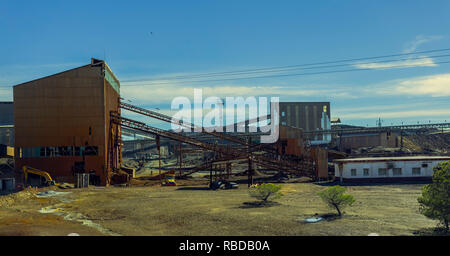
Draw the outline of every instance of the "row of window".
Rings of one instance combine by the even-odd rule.
[[[18,154],[20,158],[26,158],[47,157],[51,157],[74,156],[87,156],[98,155],[98,146],[61,146],[59,147],[41,147],[19,148]]]
[[[379,168],[378,171],[378,176],[388,176],[389,173],[387,168]],[[402,176],[402,168],[393,168],[392,171],[392,175],[395,176]],[[412,168],[412,175],[421,175],[421,168],[419,167],[417,168]],[[363,176],[369,176],[370,174],[369,168],[364,168],[363,171]],[[357,169],[351,169],[351,176],[357,176]]]

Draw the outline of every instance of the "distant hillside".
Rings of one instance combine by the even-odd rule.
[[[404,147],[409,151],[414,152],[430,152],[432,151],[446,154],[450,153],[450,133],[435,133],[437,134],[417,135],[410,135],[403,137],[403,143]]]

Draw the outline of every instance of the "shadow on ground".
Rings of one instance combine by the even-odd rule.
[[[253,202],[244,202],[242,206],[240,206],[238,207],[242,209],[255,208],[260,208],[276,206],[280,205],[280,203],[276,202],[268,201],[270,202],[251,201]]]
[[[434,228],[425,228],[417,230],[413,232],[413,235],[420,236],[450,236],[450,232],[446,232],[444,228],[440,227],[436,227]]]
[[[208,187],[206,186],[204,187],[180,187],[176,189],[179,190],[202,190],[200,191],[208,190],[212,190]]]

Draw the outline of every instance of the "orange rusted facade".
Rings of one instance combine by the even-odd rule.
[[[303,131],[301,128],[294,127],[290,126],[280,125],[279,128],[280,134],[278,142],[280,146],[278,149],[280,154],[309,157],[310,160],[315,163],[316,178],[328,178],[328,150],[323,148],[317,147],[309,147],[309,150],[306,150],[306,146],[304,145],[305,139]]]
[[[110,124],[109,116],[111,111],[119,112],[120,84],[118,80],[104,61],[92,59],[90,64],[49,76],[14,86],[15,161],[15,167],[18,171],[25,165],[47,171],[57,181],[73,181],[76,172],[93,173],[100,186],[109,184],[112,170],[120,168],[121,154],[119,139],[120,135],[120,127]]]

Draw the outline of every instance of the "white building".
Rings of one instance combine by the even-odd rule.
[[[358,158],[340,159],[334,160],[335,170],[335,177],[344,182],[378,182],[405,181],[430,181],[433,173],[433,169],[438,163],[450,160],[450,156],[407,156],[405,157],[385,157],[363,158]]]

